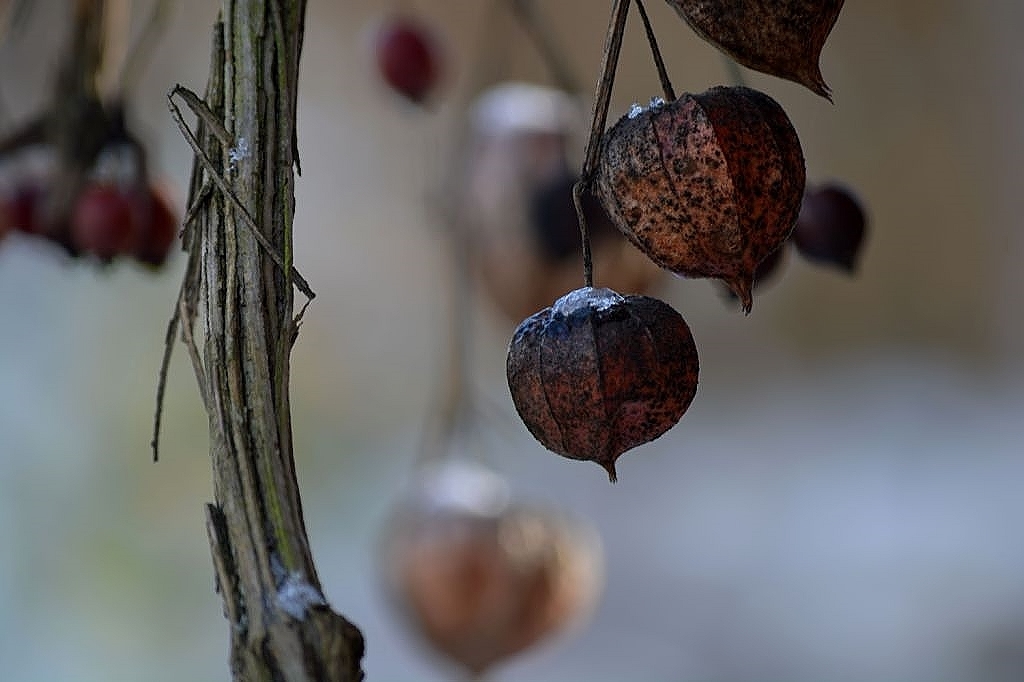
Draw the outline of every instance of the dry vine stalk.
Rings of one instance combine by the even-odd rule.
[[[190,258],[168,334],[158,398],[162,397],[170,348],[179,327],[189,351],[209,419],[215,502],[207,506],[207,523],[218,586],[231,627],[231,670],[235,681],[352,682],[362,679],[363,638],[358,629],[330,608],[322,593],[306,535],[294,465],[289,402],[289,357],[300,321],[293,313],[294,286],[311,298],[312,293],[291,264],[294,172],[298,164],[295,133],[298,69],[304,28],[305,0],[224,0],[214,31],[210,74],[205,101],[179,85],[171,91],[168,103],[195,155],[183,241]],[[181,115],[177,100],[184,101],[198,117],[198,132],[189,129]],[[192,330],[197,319],[202,322],[202,343],[198,346]]]

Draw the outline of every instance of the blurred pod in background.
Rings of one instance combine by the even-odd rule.
[[[381,555],[381,572],[387,594],[405,624],[436,652],[478,678],[501,662],[589,619],[603,585],[603,557],[598,537],[591,527],[558,512],[516,502],[503,478],[471,460],[450,457],[424,464],[393,512],[384,530]]]
[[[524,83],[501,83],[481,93],[470,108],[470,129],[458,212],[471,245],[473,272],[487,298],[505,316],[515,322],[547,306],[568,291],[579,287],[583,280],[581,239],[571,191],[578,176],[571,159],[576,158],[584,119],[582,105],[571,95],[556,89]],[[584,196],[584,211],[592,237],[596,285],[627,293],[648,293],[662,280],[663,272],[634,247],[613,227],[594,196]]]

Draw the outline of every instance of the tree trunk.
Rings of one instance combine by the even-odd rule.
[[[361,679],[362,636],[357,628],[330,608],[322,593],[306,535],[294,465],[289,402],[289,355],[299,327],[292,308],[295,287],[313,296],[291,264],[294,173],[298,167],[295,132],[298,70],[304,28],[305,0],[225,0],[214,30],[210,75],[204,103],[179,85],[170,95],[171,110],[178,112],[175,97],[186,102],[199,117],[198,132],[192,135],[178,114],[177,120],[196,151],[184,240],[190,259],[170,337],[181,322],[209,419],[215,502],[207,506],[207,524],[217,579],[231,631],[231,670],[235,681],[354,682]],[[192,332],[196,320],[202,325],[200,345]]]

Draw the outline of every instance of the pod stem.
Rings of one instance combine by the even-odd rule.
[[[532,0],[509,0],[509,7],[524,31],[533,43],[536,50],[548,69],[557,86],[566,92],[577,94],[583,91],[580,82],[570,65],[569,60],[560,48],[557,38],[552,34],[547,25],[539,16]]]
[[[723,52],[721,56],[724,66],[733,85],[746,87],[747,85],[746,79],[738,63]]]
[[[630,0],[614,0],[604,49],[600,74],[596,88],[589,135],[585,151],[581,176],[573,188],[573,197],[581,233],[585,286],[593,287],[593,269],[590,236],[583,209],[582,193],[590,188],[596,168],[602,144],[603,133],[605,128],[612,90],[630,4]]]
[[[646,36],[658,74],[666,102],[671,102],[675,101],[676,95],[672,85],[654,33],[652,25],[643,2],[643,0],[634,0],[644,26]]]

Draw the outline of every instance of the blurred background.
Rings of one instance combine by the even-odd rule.
[[[556,504],[595,525],[606,549],[605,592],[591,623],[496,670],[500,681],[999,681],[1024,679],[1024,393],[1021,157],[1024,152],[1024,6],[1007,0],[979,3],[860,0],[846,5],[821,58],[834,105],[793,84],[746,71],[749,81],[781,102],[801,136],[810,181],[838,179],[855,188],[870,213],[870,233],[855,278],[791,258],[782,275],[759,292],[749,318],[737,313],[707,281],[669,279],[657,293],[686,316],[701,352],[701,386],[689,413],[667,436],[623,456],[614,488],[600,467],[558,458],[536,443],[516,419],[504,382],[505,351],[514,324],[481,297],[473,299],[472,370],[480,397],[496,407],[482,423],[481,454],[523,498]],[[437,406],[447,330],[448,259],[429,199],[448,176],[465,127],[465,103],[480,86],[507,79],[551,83],[543,63],[511,16],[486,0],[314,1],[309,4],[298,121],[303,173],[297,185],[295,262],[319,295],[307,313],[293,357],[292,397],[298,468],[311,543],[329,600],[366,634],[368,680],[452,680],[454,671],[423,650],[387,607],[376,564],[380,527],[409,476],[424,422]],[[227,680],[227,635],[203,524],[203,504],[211,499],[206,423],[186,354],[178,347],[167,391],[162,461],[153,465],[148,448],[162,342],[185,262],[179,254],[157,275],[125,262],[101,269],[14,234],[0,244],[0,651],[5,680],[119,681]],[[216,2],[177,1],[130,107],[133,120],[183,207],[191,157],[167,111],[165,93],[175,83],[203,89]],[[376,22],[399,10],[434,25],[445,55],[445,82],[426,110],[411,106],[387,91],[373,69],[368,36]],[[67,3],[46,0],[0,45],[0,92],[6,128],[43,106],[67,25]],[[718,52],[695,36],[665,3],[647,3],[677,90],[697,92],[730,79]],[[585,84],[596,80],[607,21],[606,4],[564,0],[535,3]],[[638,20],[631,19],[612,105],[611,120],[660,91]]]

